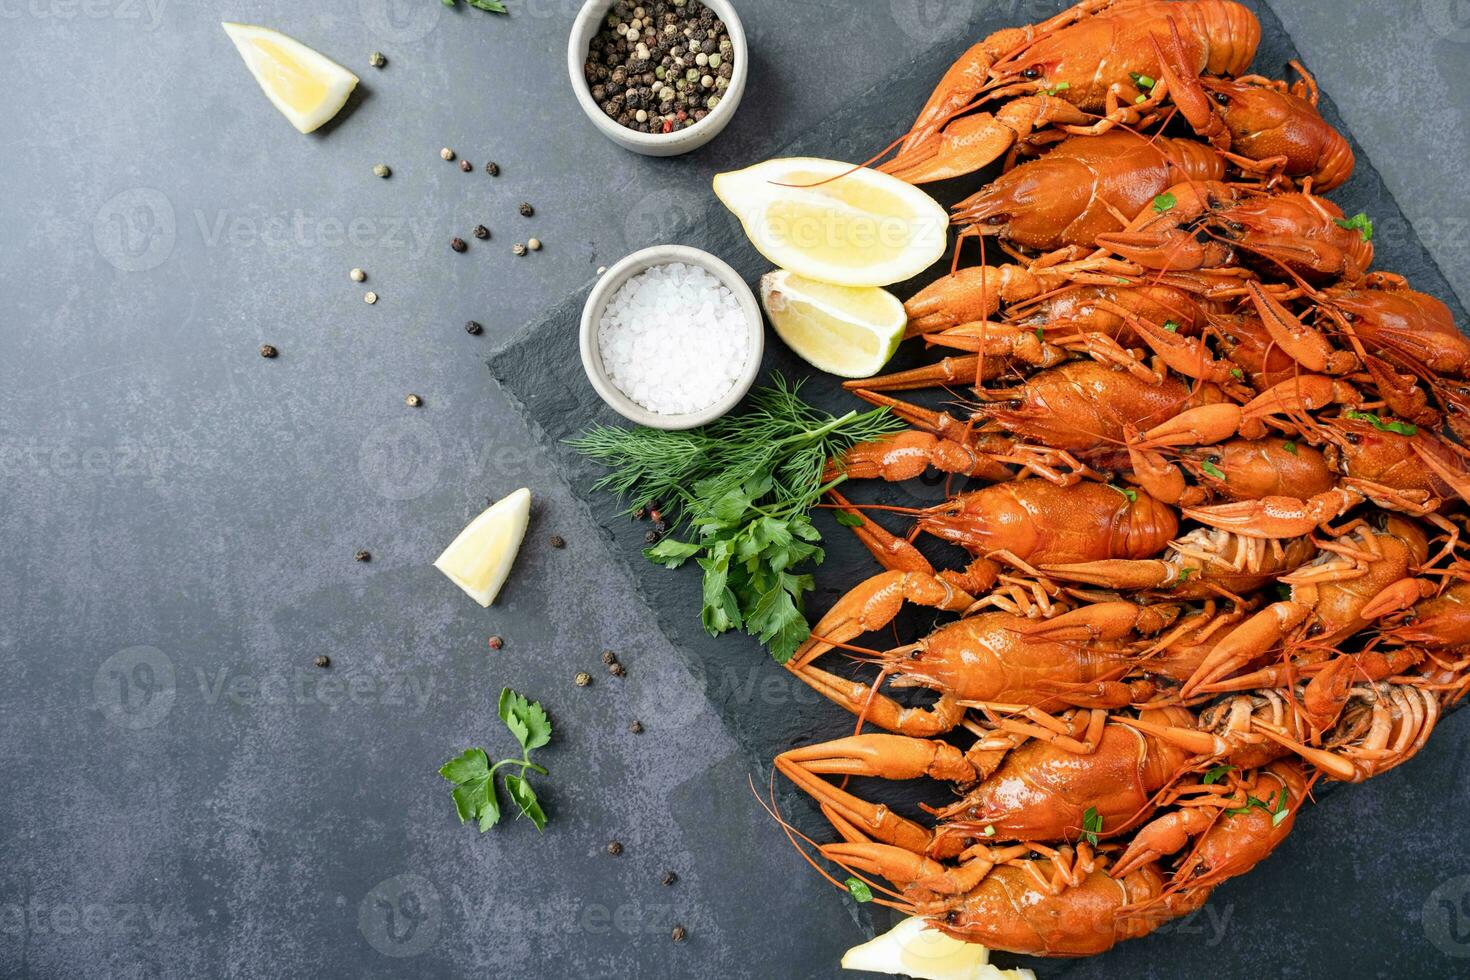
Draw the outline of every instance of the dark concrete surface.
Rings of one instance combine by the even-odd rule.
[[[777,839],[748,794],[750,766],[551,464],[483,369],[486,355],[629,249],[668,237],[733,152],[785,145],[921,52],[1000,10],[1026,22],[1060,6],[1037,2],[743,0],[755,72],[733,129],[694,156],[664,162],[631,157],[599,138],[569,101],[562,48],[572,0],[508,0],[518,13],[505,19],[422,0],[348,0],[336,5],[166,0],[0,0],[0,326],[0,555],[0,977],[343,976],[832,977],[840,951],[865,937],[857,920]],[[1267,865],[1219,894],[1212,917],[1073,969],[1080,976],[1293,976],[1470,974],[1470,870],[1462,851],[1468,723],[1461,714],[1414,763],[1321,808]],[[1467,296],[1467,206],[1455,170],[1466,154],[1468,15],[1452,0],[1276,5],[1283,21],[1460,295]],[[503,684],[543,701],[559,726],[540,783],[553,820],[543,835],[515,820],[482,837],[458,824],[436,766],[469,744],[509,752],[493,703]],[[341,60],[363,77],[363,93],[325,134],[302,138],[262,99],[217,24],[222,18],[273,25]],[[524,484],[537,494],[536,521],[512,582],[493,610],[476,608],[427,564],[483,502]],[[463,174],[437,157],[445,144],[503,175]],[[447,241],[482,221],[495,237],[456,256]],[[629,676],[602,674],[599,651],[620,650]],[[509,244],[535,234],[547,248],[516,260]],[[390,58],[381,73],[366,66],[374,48]],[[598,677],[587,690],[571,684],[581,668]]]

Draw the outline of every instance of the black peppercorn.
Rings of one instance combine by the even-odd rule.
[[[330,658],[325,655],[318,655],[313,662],[316,667],[324,669],[330,667]]]
[[[471,320],[466,322],[465,327],[466,332],[472,335],[478,335],[482,333],[482,325],[475,321]]]
[[[610,665],[616,663],[618,658],[614,652],[610,650],[604,650],[601,656],[602,662],[607,665]]]
[[[683,925],[675,925],[671,932],[672,941],[676,943],[681,943],[685,941],[687,937],[687,931]]]
[[[659,534],[653,530],[649,530],[645,535],[645,539],[646,543],[656,543],[659,539]]]
[[[566,547],[566,541],[562,536],[554,534],[549,537],[548,542],[554,549],[562,549]]]
[[[500,171],[498,164],[492,161],[493,162],[486,162],[485,169],[488,174],[492,176],[498,176]]]
[[[278,356],[278,350],[273,346],[269,344],[264,344],[259,349],[260,356],[267,359],[272,359]]]
[[[609,843],[606,848],[608,854],[614,856],[622,855],[623,849],[623,845],[616,840]]]
[[[629,724],[629,731],[634,734],[641,734],[644,730],[642,723],[639,721],[635,720]]]
[[[371,553],[365,549],[356,551],[353,559],[358,562],[369,562],[371,559]]]
[[[678,877],[674,871],[670,870],[664,873],[661,879],[661,883],[665,886],[671,886],[677,882]]]
[[[490,239],[490,231],[483,225],[477,225],[473,230],[474,237],[481,240]]]
[[[530,217],[534,214],[534,210],[531,204],[523,201],[518,208],[520,214],[525,217]]]
[[[626,675],[626,668],[620,663],[615,662],[608,667],[609,673],[614,676],[618,677],[622,677]]]
[[[466,251],[467,245],[461,238],[455,237],[451,241],[451,248],[456,252],[462,253]]]

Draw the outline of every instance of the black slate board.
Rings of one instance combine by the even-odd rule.
[[[786,747],[850,734],[851,716],[826,703],[771,663],[755,640],[734,633],[712,639],[701,629],[697,570],[665,571],[641,559],[647,524],[632,522],[609,495],[587,492],[604,471],[568,450],[563,442],[594,423],[622,424],[622,420],[603,405],[582,374],[576,339],[585,292],[580,290],[530,325],[490,360],[491,372],[551,448],[566,477],[615,546],[666,635],[685,655],[719,718],[750,756],[753,773]],[[936,44],[824,124],[786,146],[763,148],[759,158],[729,160],[727,169],[737,169],[770,157],[807,155],[855,161],[865,159],[903,132],[941,74],[976,37],[1016,22],[1005,4],[979,13],[971,35]],[[1465,322],[1464,309],[1355,140],[1358,157],[1353,179],[1329,195],[1348,215],[1366,211],[1377,225],[1375,267],[1404,274],[1415,287],[1447,302],[1459,322]],[[681,215],[672,241],[702,248],[724,258],[753,285],[771,264],[750,245],[736,221],[710,193],[703,212]],[[846,589],[879,569],[866,551],[825,512],[816,516],[828,552],[807,611],[812,622]],[[836,380],[812,371],[769,332],[761,379],[776,371],[794,379],[809,378],[802,395],[817,405],[839,413],[864,405],[841,391]],[[1261,19],[1262,39],[1253,69],[1280,78],[1289,60],[1304,60],[1269,6],[1245,0]],[[923,478],[904,483],[849,486],[850,496],[861,501],[923,506],[945,496],[943,480]],[[1206,939],[1225,892],[1249,899],[1249,885],[1232,881],[1193,922],[1145,942],[1196,946],[1195,931]],[[935,803],[945,800],[943,787],[890,785],[863,780],[852,785],[863,796],[905,804],[921,796]],[[781,805],[797,825],[825,841],[831,832],[803,797],[783,792]],[[985,173],[928,189],[947,205],[971,192],[999,171],[993,168]],[[1100,959],[1126,957],[1134,963],[1122,975],[1142,975],[1140,943],[1132,943]],[[1068,971],[1068,961],[1024,960],[1044,977]],[[947,260],[925,277],[890,288],[902,298],[947,269]],[[888,369],[933,359],[921,351],[906,348]],[[922,629],[926,616],[911,611],[898,621],[900,631]],[[1324,94],[1320,110],[1328,121],[1348,133],[1330,99]],[[953,565],[961,554],[929,543],[930,556]],[[1023,9],[1038,19],[1050,14],[1029,4]],[[877,928],[887,928],[888,913],[878,911]],[[1310,870],[1298,881],[1310,888]],[[742,111],[760,112],[753,100]],[[784,845],[773,829],[772,846]]]

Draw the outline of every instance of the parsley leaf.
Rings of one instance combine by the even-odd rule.
[[[1189,579],[1197,570],[1192,567],[1181,567],[1178,572],[1178,576],[1174,582],[1172,587],[1177,587],[1186,583]]]
[[[1093,846],[1098,845],[1098,835],[1103,831],[1103,820],[1096,807],[1090,807],[1084,812],[1083,821],[1083,837]]]
[[[462,823],[478,818],[480,831],[485,832],[497,823],[500,815],[497,796],[487,756],[483,749],[473,748],[444,764],[438,771],[442,777],[456,784],[452,792],[457,813]]]
[[[1227,764],[1220,764],[1210,769],[1205,775],[1202,781],[1205,785],[1212,785],[1216,783],[1227,774],[1237,768],[1233,765]]]
[[[1153,199],[1152,206],[1156,212],[1163,213],[1176,205],[1177,199],[1175,195],[1169,192],[1165,192],[1157,196]]]
[[[1371,241],[1373,236],[1373,222],[1364,212],[1360,212],[1349,219],[1335,219],[1335,224],[1347,230],[1358,230],[1364,242]]]
[[[844,883],[850,895],[860,903],[867,903],[872,901],[873,897],[870,887],[866,883],[855,877],[848,877]]]
[[[494,13],[508,13],[507,9],[501,0],[465,0],[468,6],[481,10]],[[455,6],[456,0],[442,0],[444,6],[451,7]]]
[[[1348,409],[1344,414],[1346,418],[1368,422],[1379,431],[1394,433],[1405,436],[1415,436],[1419,430],[1416,425],[1395,420],[1384,420],[1374,413]]]
[[[845,527],[860,527],[864,525],[864,520],[861,516],[849,513],[845,511],[836,511],[835,517],[838,524]]]
[[[1070,89],[1070,83],[1064,81],[1058,82],[1055,86],[1048,88],[1042,88],[1042,93],[1049,96],[1054,96],[1066,90]]]
[[[539,832],[544,829],[547,819],[529,782],[522,775],[507,774],[504,778],[506,788],[513,801],[517,804],[522,815],[528,817]]]
[[[1201,461],[1201,469],[1204,473],[1213,478],[1219,480],[1227,479],[1224,471],[1211,461],[1206,459]]]
[[[1113,484],[1108,484],[1109,488],[1113,489],[1126,497],[1130,503],[1136,502],[1138,497],[1137,492],[1131,489]]]
[[[1181,326],[1176,321],[1168,320],[1162,325],[1164,330],[1173,333],[1177,333]]]
[[[477,818],[481,834],[496,825],[500,818],[499,797],[494,777],[496,770],[506,766],[519,766],[519,773],[503,775],[505,789],[522,814],[531,819],[539,832],[545,827],[546,817],[526,776],[527,769],[545,775],[547,770],[531,761],[530,753],[551,741],[552,725],[544,710],[539,704],[508,688],[504,688],[499,698],[498,715],[523,749],[521,758],[506,758],[492,765],[483,748],[472,748],[445,763],[438,771],[440,776],[455,785],[452,794],[461,823]]]
[[[1282,448],[1289,453],[1293,455],[1298,455],[1298,449],[1297,444],[1293,441],[1288,440],[1283,443]]]
[[[500,718],[513,733],[524,750],[529,751],[545,746],[550,740],[552,724],[541,706],[509,688],[504,688],[499,699],[498,712]]]

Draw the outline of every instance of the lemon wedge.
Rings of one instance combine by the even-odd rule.
[[[945,252],[949,219],[944,209],[925,192],[890,175],[836,161],[811,158],[777,158],[740,171],[717,174],[712,182],[716,196],[738,217],[754,246],[776,265],[815,280],[846,286],[882,286],[908,279],[936,262]]]
[[[521,488],[495,503],[472,521],[443,552],[433,564],[484,608],[493,602],[509,574],[529,522],[531,495],[529,489]]]
[[[221,23],[265,94],[301,133],[311,133],[336,115],[358,83],[358,77],[318,52],[275,30],[253,25],[226,22]]]
[[[843,377],[858,378],[875,375],[892,356],[904,336],[907,318],[902,302],[882,288],[841,286],[811,280],[786,270],[776,270],[763,277],[760,286],[761,302],[776,332],[799,356],[820,370]]]
[[[982,945],[963,942],[930,928],[921,917],[911,917],[903,920],[890,931],[847,951],[840,964],[845,969],[892,974],[907,974],[917,980],[1035,980],[1034,972],[1025,969],[1003,970],[989,964],[989,950]]]

